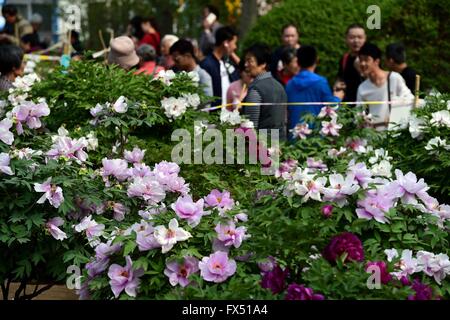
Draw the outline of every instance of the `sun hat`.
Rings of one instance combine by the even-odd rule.
[[[136,53],[135,46],[133,42],[129,37],[125,36],[121,36],[114,39],[110,42],[110,51],[108,57],[108,64],[116,64],[120,66],[124,69],[128,70],[138,64],[140,60]]]

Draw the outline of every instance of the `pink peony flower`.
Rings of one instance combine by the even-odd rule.
[[[216,189],[215,189],[210,192],[210,194],[205,197],[206,204],[210,207],[217,207],[225,210],[232,209],[233,205],[234,205],[234,201],[231,197],[229,192],[225,190],[222,192]]]
[[[292,132],[293,138],[306,139],[307,135],[310,135],[312,132],[307,123],[303,124],[297,124],[294,128],[290,130]]]
[[[47,104],[44,102],[36,104],[30,101],[24,101],[19,106],[15,107],[12,111],[13,114],[17,120],[16,128],[19,135],[23,133],[22,123],[26,123],[30,129],[39,129],[42,125],[40,119],[41,117],[50,115],[50,110]]]
[[[345,232],[332,238],[330,242],[326,247],[323,252],[323,257],[331,263],[335,264],[337,258],[338,258],[344,254],[347,254],[345,261],[364,261],[364,254],[363,247],[361,242],[357,236],[349,232]]]
[[[68,159],[73,159],[77,161],[82,162],[86,161],[88,157],[87,153],[82,149],[87,148],[88,144],[87,140],[83,138],[79,139],[72,139],[66,136],[58,136],[54,142],[51,148],[46,154],[48,156],[53,159],[58,159],[56,158],[64,157]]]
[[[325,117],[329,117],[332,119],[338,118],[337,117],[337,112],[336,114],[337,107],[335,107],[325,106],[324,108],[323,106],[319,113],[317,117],[318,118],[320,119]]]
[[[347,147],[358,153],[364,153],[368,150],[366,148],[367,142],[365,139],[361,139],[357,137],[355,138],[350,138],[350,137],[346,139],[346,147]]]
[[[216,233],[217,231],[218,236],[218,240],[222,242],[225,246],[229,246],[233,245],[235,248],[239,248],[243,240],[247,238],[246,231],[246,227],[240,227],[236,228],[235,224],[231,221],[226,224],[218,224],[215,228]]]
[[[13,124],[12,120],[6,118],[1,121],[0,122],[0,140],[5,143],[5,144],[10,145],[13,143],[14,139],[14,135],[8,130],[11,128]]]
[[[224,252],[218,251],[207,257],[203,257],[202,261],[199,264],[199,270],[200,268],[202,278],[207,281],[218,283],[224,282],[226,280],[236,272],[236,262],[233,260],[228,258],[228,254]]]
[[[128,169],[128,165],[126,161],[122,159],[114,159],[110,160],[106,158],[105,157],[102,161],[103,166],[101,170],[101,174],[104,179],[108,177],[109,176],[113,176],[119,181],[124,181],[129,177],[130,173]]]
[[[429,188],[423,179],[418,180],[416,175],[409,171],[405,176],[400,170],[396,169],[395,173],[397,180],[393,184],[398,190],[398,196],[401,197],[402,203],[407,204],[417,204],[416,195],[424,194]]]
[[[160,202],[166,198],[166,194],[161,185],[152,176],[148,176],[143,178],[135,178],[132,184],[130,184],[127,191],[127,195],[130,197],[141,197],[150,204],[155,204]]]
[[[124,157],[128,162],[133,163],[139,163],[143,160],[145,153],[146,150],[142,150],[137,147],[134,147],[132,151],[125,150],[124,153]]]
[[[192,200],[191,196],[187,195],[188,196],[183,196],[179,197],[175,203],[170,206],[181,219],[186,219],[191,226],[194,227],[199,224],[201,218],[205,213],[203,210],[204,202],[203,198],[195,202]]]
[[[140,284],[140,278],[144,273],[143,269],[134,270],[132,267],[132,263],[131,259],[128,255],[126,258],[126,265],[123,267],[119,265],[115,264],[111,265],[108,272],[108,276],[110,279],[109,284],[110,282],[111,289],[117,299],[123,290],[131,297],[136,297],[136,291]]]
[[[307,160],[307,167],[312,170],[309,171],[314,172],[317,170],[321,171],[325,171],[328,169],[327,166],[321,159],[317,160],[311,157],[308,157]]]
[[[106,226],[102,224],[98,224],[95,220],[92,220],[92,216],[88,216],[83,219],[79,224],[74,227],[77,232],[81,232],[85,231],[86,236],[88,240],[92,240],[93,238],[101,236],[105,227]]]
[[[322,214],[327,218],[331,217],[333,209],[333,206],[331,205],[324,205],[321,209]]]
[[[289,173],[293,171],[297,167],[298,163],[298,161],[297,160],[289,159],[288,160],[281,163],[280,167],[276,170],[275,175],[276,178],[282,177],[284,173]]]
[[[9,175],[13,175],[12,169],[10,167],[10,158],[9,154],[5,153],[0,153],[0,172],[2,172],[5,174]]]
[[[135,163],[134,162],[133,167],[131,170],[131,175],[133,179],[139,177],[143,178],[144,177],[153,177],[154,175],[150,167],[142,163]]]
[[[64,220],[59,217],[55,217],[49,220],[48,220],[45,226],[47,231],[57,240],[61,240],[61,241],[67,238],[67,234],[58,228],[64,224]]]
[[[166,267],[164,273],[169,279],[169,281],[172,286],[176,286],[178,283],[181,287],[185,287],[192,282],[188,279],[190,275],[195,273],[199,271],[199,265],[198,267],[199,262],[197,258],[191,257],[185,257],[182,263],[178,263],[177,261],[166,262]]]
[[[336,117],[329,122],[327,121],[322,121],[322,125],[321,134],[327,136],[339,136],[339,130],[343,127],[342,125],[337,123],[336,121]]]
[[[37,192],[44,192],[44,193],[41,198],[36,202],[40,204],[41,204],[48,200],[51,205],[56,208],[58,208],[64,200],[62,190],[60,187],[51,184],[51,179],[53,178],[49,177],[45,182],[41,184],[35,183],[34,186],[34,190]]]

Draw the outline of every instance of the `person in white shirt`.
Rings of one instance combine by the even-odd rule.
[[[367,78],[358,88],[357,97],[357,102],[384,101],[393,101],[392,104],[385,103],[369,105],[369,112],[373,118],[374,127],[378,130],[383,130],[392,128],[397,124],[403,122],[409,118],[409,113],[414,100],[414,96],[406,85],[405,81],[399,73],[385,71],[380,67],[382,52],[375,44],[366,43],[359,51],[360,67],[363,76]]]

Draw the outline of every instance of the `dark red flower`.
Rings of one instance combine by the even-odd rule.
[[[364,261],[364,253],[362,244],[359,238],[355,235],[349,232],[345,232],[332,238],[329,244],[325,248],[323,253],[323,257],[331,263],[333,264],[337,261],[335,260],[344,254],[347,254],[345,261]]]

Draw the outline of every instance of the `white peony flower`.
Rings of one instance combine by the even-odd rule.
[[[392,176],[392,164],[387,160],[383,160],[373,166],[372,166],[371,170],[374,176],[381,176],[389,178]]]
[[[188,103],[186,99],[182,97],[178,98],[171,97],[169,98],[164,98],[161,102],[162,107],[165,111],[165,115],[169,118],[173,118],[175,119],[179,117],[186,112],[188,105]]]
[[[117,100],[113,105],[112,107],[115,112],[120,113],[126,113],[128,109],[128,107],[126,99],[124,96],[120,96]]]
[[[190,106],[194,108],[197,108],[200,104],[201,103],[200,98],[198,94],[183,94],[183,98],[185,98]]]
[[[450,112],[447,110],[442,110],[431,114],[433,115],[432,116],[432,118],[430,121],[431,124],[437,126],[445,126],[450,127]]]
[[[422,135],[423,129],[425,122],[424,120],[419,118],[414,115],[411,115],[409,121],[409,131],[413,139],[418,138]]]
[[[162,225],[156,226],[154,229],[154,236],[156,240],[162,247],[162,253],[168,252],[176,243],[180,241],[184,241],[193,236],[190,233],[179,227],[178,222],[175,218],[170,220],[168,228]]]
[[[162,70],[157,74],[156,79],[157,79],[161,80],[164,84],[169,85],[171,85],[172,81],[176,76],[175,72],[172,70]]]
[[[232,111],[227,110],[227,108],[221,108],[221,110],[220,119],[221,123],[228,123],[232,125],[237,125],[241,123],[241,117],[237,108]]]
[[[445,150],[450,150],[450,145],[447,145],[446,140],[447,139],[441,139],[440,137],[437,137],[430,139],[425,147],[426,150],[431,151],[431,153],[435,154],[438,153],[436,149],[443,147]]]

